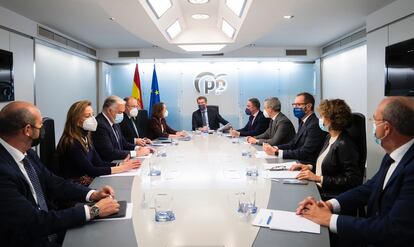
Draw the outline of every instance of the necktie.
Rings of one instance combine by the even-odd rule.
[[[206,115],[204,115],[208,112],[206,111],[202,111],[201,113],[202,117],[203,127],[206,126],[207,126],[207,122]]]
[[[122,147],[121,149],[120,139],[120,136],[118,131],[117,130],[116,126],[114,125],[112,125],[112,129],[113,128],[117,143],[118,147],[121,151]]]
[[[375,197],[371,207],[368,206],[368,215],[371,215],[379,211],[380,207],[380,203],[382,195],[383,188],[383,184],[387,173],[390,166],[394,161],[387,153],[387,158],[385,162],[384,166],[382,169],[381,178],[380,176],[378,186],[376,189],[375,194],[376,192]]]
[[[249,125],[248,130],[251,130],[252,129],[254,116],[252,114],[249,118]]]
[[[48,211],[48,209],[44,195],[43,191],[42,190],[38,176],[30,161],[26,156],[22,161],[25,169],[32,185],[36,194],[37,198],[38,205],[41,210]]]
[[[131,121],[135,132],[137,136],[138,138],[139,136],[139,135],[135,122],[135,118],[130,118]]]

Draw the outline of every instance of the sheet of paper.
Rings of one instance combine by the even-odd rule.
[[[255,217],[252,222],[252,225],[263,227],[269,227],[271,221],[273,217],[273,210],[268,209],[260,208],[257,213]]]
[[[263,172],[265,178],[277,178],[275,179],[282,178],[296,178],[300,171],[268,171],[268,170]]]
[[[265,154],[267,153],[264,151],[257,151],[255,155],[256,158],[267,158],[267,159],[271,158],[275,159],[279,157],[272,155]]]
[[[271,221],[269,225],[269,229],[280,230],[298,232],[304,232],[320,234],[320,225],[317,224],[299,215],[294,212],[275,210]]]
[[[129,171],[120,173],[113,174],[100,176],[101,177],[115,177],[132,176],[140,176],[141,174],[141,169],[139,168],[137,169],[133,169]]]
[[[109,221],[120,220],[131,219],[132,217],[133,204],[131,203],[127,203],[126,213],[125,217],[119,218],[118,218],[96,219],[93,221]]]
[[[270,168],[277,167],[285,167],[287,170],[290,169],[291,166],[297,164],[297,162],[295,161],[289,161],[291,162],[277,163],[263,163],[263,166],[265,170],[272,169]]]

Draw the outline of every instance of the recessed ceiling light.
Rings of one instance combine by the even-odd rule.
[[[204,52],[219,51],[225,47],[227,45],[179,45],[177,46],[184,50],[188,52],[199,52],[203,51]]]
[[[166,29],[168,30],[166,30],[171,39],[174,39],[181,31],[181,27],[178,20],[176,20],[171,26]]]
[[[205,20],[209,18],[210,16],[206,14],[193,14],[192,17],[193,19],[198,20]]]
[[[147,2],[150,7],[158,19],[172,6],[171,0],[147,0]]]
[[[113,21],[117,20],[113,17],[110,17],[109,20]]]
[[[226,0],[226,4],[237,16],[241,17],[242,14],[246,3],[246,0]]]
[[[187,1],[193,4],[204,4],[209,2],[209,0],[189,0]]]
[[[222,24],[222,30],[231,40],[234,36],[235,30],[228,22],[223,19]]]
[[[286,15],[282,17],[286,19],[291,19],[295,17],[292,15]]]

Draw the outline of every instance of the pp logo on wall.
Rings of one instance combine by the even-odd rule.
[[[217,95],[219,95],[225,91],[227,87],[227,82],[225,78],[224,77],[228,75],[226,74],[222,74],[214,75],[213,73],[209,72],[202,72],[195,77],[194,84],[196,91],[201,94],[207,95],[213,92]]]

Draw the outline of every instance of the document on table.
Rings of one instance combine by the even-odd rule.
[[[267,170],[263,172],[263,176],[266,178],[274,178],[278,179],[289,178],[296,178],[300,171],[269,171]]]
[[[298,163],[295,161],[289,161],[291,162],[277,163],[263,163],[263,166],[265,170],[268,170],[274,168],[285,168],[283,169],[288,170],[294,165]]]
[[[320,234],[320,225],[317,224],[299,215],[294,212],[278,210],[260,209],[259,210],[255,218],[252,222],[252,225],[264,227],[267,227],[273,230],[279,230],[297,232],[304,232]]]
[[[137,169],[132,169],[132,170],[120,173],[113,174],[100,176],[101,177],[116,177],[133,176],[140,176],[141,174],[141,169],[139,168]]]
[[[133,204],[131,203],[127,203],[126,212],[126,213],[125,217],[117,218],[106,218],[98,219],[94,219],[94,221],[109,221],[120,220],[131,219],[132,217]]]
[[[277,159],[278,157],[273,155],[269,155],[264,151],[257,151],[255,155],[256,158],[264,158],[268,159],[270,158]]]

